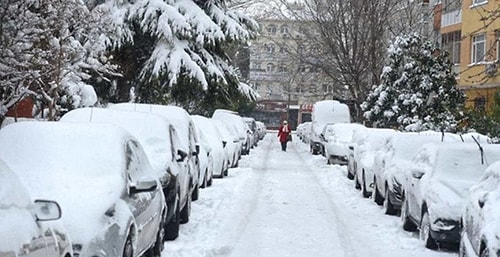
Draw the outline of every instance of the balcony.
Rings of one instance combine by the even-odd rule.
[[[441,28],[461,23],[462,19],[462,17],[461,10],[456,10],[454,11],[448,12],[442,15],[441,20]]]

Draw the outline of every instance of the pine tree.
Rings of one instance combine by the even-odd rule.
[[[381,77],[381,84],[373,87],[366,100],[361,106],[365,118],[381,127],[395,127],[402,130],[412,131],[429,130],[444,130],[448,131],[456,129],[465,98],[463,94],[458,88],[447,52],[437,49],[430,41],[426,41],[416,34],[405,36],[397,37],[388,49],[388,65],[384,67]]]

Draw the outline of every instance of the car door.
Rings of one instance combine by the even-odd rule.
[[[128,198],[129,207],[134,216],[138,233],[137,238],[137,248],[136,252],[141,252],[155,240],[159,225],[159,221],[161,214],[162,199],[160,194],[158,194],[159,190],[136,193],[129,193]],[[148,177],[152,178],[152,176],[145,171],[145,163],[147,159],[142,149],[137,141],[133,140],[129,140],[126,145],[126,162],[128,182],[129,187],[136,184],[140,180]]]
[[[188,149],[184,149],[180,146],[184,145],[180,142],[182,142],[173,126],[171,126],[170,132],[170,136],[171,144],[173,148],[174,157],[175,161],[175,165],[177,165],[178,171],[178,176],[180,191],[180,200],[182,204],[186,201],[190,186],[190,178],[188,170],[188,160],[187,162],[188,157],[184,157],[184,161],[176,161],[182,157],[178,154],[178,150],[180,150],[187,154]]]

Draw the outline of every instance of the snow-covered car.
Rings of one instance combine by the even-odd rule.
[[[254,118],[250,117],[243,117],[243,119],[248,126],[250,131],[249,130],[251,141],[251,148],[257,146],[259,139],[256,122]]]
[[[251,146],[250,137],[248,131],[248,127],[241,116],[238,115],[238,113],[228,110],[222,109],[218,109],[213,112],[212,118],[224,122],[230,126],[233,126],[238,134],[241,145],[241,154],[244,155],[249,154]]]
[[[372,192],[372,198],[377,204],[382,205],[385,213],[392,215],[397,214],[401,207],[403,199],[403,187],[407,172],[411,169],[411,161],[413,157],[417,152],[420,147],[427,143],[452,142],[457,142],[456,137],[448,133],[443,137],[443,133],[422,133],[407,132],[403,133],[395,133],[387,139],[375,159],[374,168],[374,188]]]
[[[324,100],[322,101],[316,102],[313,106],[312,114],[311,115],[312,119],[310,141],[310,149],[311,153],[315,155],[323,152],[322,147],[320,135],[322,132],[325,125],[329,123],[350,123],[351,119],[349,109],[347,105],[335,100]]]
[[[310,137],[311,131],[311,126],[312,122],[310,122],[300,123],[296,130],[297,135],[301,140],[303,142],[307,144],[309,144]]]
[[[471,187],[469,197],[467,198],[464,212],[462,216],[462,228],[459,251],[459,257],[483,256],[487,257],[494,256],[499,256],[500,250],[500,216],[498,215],[500,212],[500,162],[496,162],[489,166],[484,173],[478,183]]]
[[[203,116],[196,115],[192,115],[192,118],[195,124],[199,129],[201,134],[203,134],[207,141],[211,149],[210,154],[212,158],[212,172],[215,177],[223,178],[224,174],[227,174],[228,164],[227,158],[224,147],[225,148],[227,144],[216,125],[213,119],[208,118]]]
[[[1,159],[0,162],[0,233],[3,237],[0,241],[0,257],[37,257],[46,256],[69,257],[73,256],[70,239],[61,221],[61,210],[59,204],[53,201],[37,199],[33,201],[23,183],[19,179]]]
[[[203,171],[200,171],[198,154],[199,152],[199,140],[192,120],[187,111],[180,107],[174,106],[168,106],[152,104],[124,103],[110,105],[108,108],[112,109],[132,111],[140,112],[153,113],[162,116],[171,122],[175,128],[187,153],[188,153],[187,160],[189,173],[191,177],[192,191],[192,200],[195,201],[199,198],[199,188],[203,182],[199,178],[204,176]]]
[[[257,130],[259,138],[259,140],[261,140],[265,137],[266,133],[266,125],[261,121],[256,121]]]
[[[334,124],[330,124],[326,125],[322,136],[325,140],[325,155],[328,164],[334,164],[347,165],[347,160],[349,153],[349,147],[351,143],[353,134],[355,130],[365,128],[363,125],[354,123],[338,123]]]
[[[471,187],[478,182],[488,165],[500,159],[500,146],[487,144],[480,146],[474,143],[459,143],[426,144],[420,148],[412,161],[411,168],[407,174],[404,187],[404,198],[401,210],[401,217],[404,229],[411,231],[418,227],[420,232],[420,237],[424,242],[426,247],[432,249],[437,248],[439,243],[458,243],[460,239],[460,222],[463,209]]]
[[[117,256],[138,257],[151,251],[155,256],[159,256],[164,246],[164,222],[166,215],[166,205],[159,181],[154,178],[155,174],[139,142],[131,135],[119,127],[107,124],[97,124],[49,122],[23,122],[9,125],[0,131],[0,156],[25,185],[32,197],[36,199],[53,199],[59,203],[62,213],[61,219],[71,239],[74,256]]]
[[[191,187],[186,160],[187,150],[182,148],[180,139],[173,125],[166,119],[156,114],[148,113],[135,112],[98,108],[79,108],[66,113],[60,120],[60,122],[100,123],[116,125],[124,129],[137,139],[142,146],[156,175],[156,178],[160,181],[167,204],[166,233],[166,239],[171,240],[177,238],[179,231],[179,223],[185,223],[189,220],[191,200]]]
[[[239,137],[237,132],[235,128],[231,125],[215,119],[211,119],[217,128],[222,137],[224,141],[225,159],[226,159],[227,167],[224,171],[224,176],[227,176],[228,169],[229,167],[233,168],[238,166],[239,160],[241,156],[241,145]]]
[[[355,187],[361,190],[363,197],[368,197],[372,194],[374,172],[375,156],[380,155],[379,151],[382,147],[387,138],[398,132],[392,129],[370,128],[361,129],[363,128],[355,130],[353,134],[353,139],[355,138],[356,142],[349,147],[353,147],[353,157],[355,170],[354,173]]]
[[[199,138],[199,143],[200,145],[198,157],[199,157],[199,166],[201,171],[200,176],[203,174],[204,176],[199,178],[200,181],[202,181],[201,188],[205,188],[212,185],[213,179],[213,153],[210,141],[209,140],[209,133],[207,133],[206,129],[198,125],[193,116],[191,117],[195,125],[196,132]]]

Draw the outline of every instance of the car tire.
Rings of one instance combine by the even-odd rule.
[[[355,174],[354,177],[354,181],[355,189],[356,189],[360,190],[361,188],[361,184],[360,186],[359,180],[357,174]]]
[[[207,186],[210,187],[212,186],[213,180],[213,173],[212,175],[208,181],[207,182]]]
[[[484,247],[481,251],[479,257],[490,257],[489,250],[487,247]]]
[[[380,206],[383,205],[384,199],[379,192],[376,180],[376,178],[374,178],[374,188],[372,192],[372,197],[375,203]]]
[[[385,195],[383,203],[383,209],[385,214],[390,215],[396,215],[397,213],[397,211],[393,204],[391,203],[390,198],[390,194],[391,194],[389,189],[388,186],[386,186]]]
[[[181,211],[180,214],[180,223],[183,224],[188,223],[191,211],[191,204],[192,200],[191,198],[192,194],[190,193],[187,194],[188,199],[186,201],[185,205]]]
[[[179,191],[176,197],[176,205],[174,213],[174,215],[170,221],[165,225],[165,236],[166,240],[175,240],[178,236],[179,235],[180,221],[181,217],[180,216],[180,200]]]
[[[419,238],[424,241],[426,248],[434,250],[438,248],[437,243],[435,239],[432,236],[430,232],[430,219],[428,213],[426,211],[422,217],[420,224]]]
[[[406,197],[404,201],[403,199],[403,203],[401,209],[401,214],[402,226],[405,231],[416,231],[417,227],[416,226],[410,219],[408,215],[408,204],[406,199]]]
[[[132,238],[130,233],[129,231],[129,235],[127,237],[124,247],[123,253],[123,257],[133,257],[133,249]]]
[[[201,187],[202,188],[206,188],[207,186],[208,181],[207,180],[208,175],[208,171],[205,171],[205,173]]]
[[[192,193],[192,198],[191,196],[192,201],[197,201],[199,198],[199,192],[200,192],[199,188],[199,184],[197,183],[196,182],[195,187]]]
[[[362,176],[362,180],[361,187],[362,195],[364,198],[368,198],[370,195],[370,194],[366,189],[366,182],[364,170],[363,171]]]
[[[463,239],[463,235],[460,240],[459,247],[458,256],[461,257],[468,257],[466,253],[465,243]],[[463,231],[462,233],[464,233]]]

